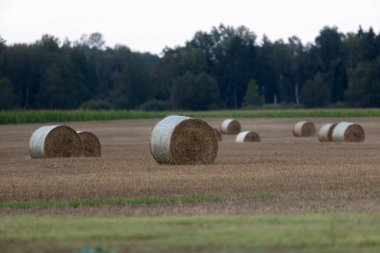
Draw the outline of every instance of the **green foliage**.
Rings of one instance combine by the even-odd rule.
[[[3,110],[13,108],[17,105],[17,96],[14,90],[14,88],[10,80],[6,78],[0,78],[0,110]]]
[[[131,103],[128,96],[126,95],[121,94],[117,94],[117,95],[111,97],[111,104],[113,109],[130,109],[132,108]]]
[[[356,68],[349,73],[349,86],[346,92],[346,97],[350,105],[354,107],[361,107],[380,106],[380,56],[375,61],[371,62],[363,62],[358,64]]]
[[[64,82],[62,78],[61,71],[57,64],[54,63],[47,68],[45,73],[44,73],[39,86],[40,91],[36,95],[38,101],[38,107],[43,108],[47,108],[51,109],[55,108],[59,108],[61,109],[66,108],[67,100],[66,102],[67,97],[68,97],[66,93],[71,93],[68,90],[70,87],[64,85]]]
[[[33,208],[37,209],[64,208],[92,207],[107,206],[134,206],[157,205],[169,204],[190,203],[192,204],[206,202],[238,201],[247,200],[269,200],[274,198],[276,194],[264,193],[255,193],[257,194],[233,196],[221,195],[193,194],[187,195],[160,197],[146,197],[126,199],[127,198],[105,199],[84,199],[62,200],[48,200],[26,201],[20,201],[4,203],[0,203],[0,209],[8,208],[13,209],[29,209]]]
[[[356,68],[349,73],[350,77],[349,86],[348,90],[346,92],[346,96],[350,105],[355,107],[368,106],[370,101],[369,98],[370,94],[366,92],[369,88],[371,80],[369,80],[370,76],[370,63],[360,63]]]
[[[301,101],[305,106],[310,107],[322,107],[326,106],[329,102],[330,101],[329,96],[329,88],[328,83],[324,81],[321,74],[317,73],[313,79],[306,82],[306,83],[302,89],[301,94]]]
[[[338,32],[338,28],[336,27],[324,27],[320,32],[320,34],[316,37],[315,41],[318,48],[320,52],[320,56],[322,60],[323,68],[328,69],[330,66],[331,62],[338,58],[339,57],[341,53],[342,39],[343,35]]]
[[[209,48],[213,53],[210,60],[213,64],[211,72],[219,84],[220,96],[227,108],[237,109],[241,106],[246,90],[246,85],[255,75],[254,71],[256,67],[256,47],[255,43],[256,39],[256,35],[247,28],[243,26],[236,28],[223,25],[218,26],[220,27],[214,27],[211,34],[214,42],[213,48]]]
[[[147,106],[159,107],[163,109],[162,105],[146,102],[150,100],[171,101],[175,107],[197,110],[204,109],[237,109],[243,106],[256,106],[254,101],[244,101],[248,92],[255,93],[247,85],[252,79],[258,83],[264,104],[273,104],[275,96],[280,104],[298,104],[298,87],[304,87],[304,104],[309,107],[322,106],[329,104],[349,105],[357,107],[380,107],[378,59],[380,55],[380,34],[376,34],[371,27],[366,31],[361,28],[355,33],[342,34],[337,27],[323,27],[316,38],[314,44],[303,45],[297,37],[293,36],[286,41],[278,40],[273,42],[264,36],[261,42],[257,43],[257,36],[245,26],[233,27],[222,24],[213,28],[208,32],[198,32],[185,45],[172,48],[165,48],[161,56],[136,52],[123,45],[118,45],[113,48],[106,47],[103,35],[97,32],[89,35],[83,35],[80,40],[72,42],[66,39],[63,43],[57,38],[51,35],[43,35],[41,39],[31,44],[17,44],[7,45],[5,40],[0,37],[0,76],[10,81],[11,88],[4,88],[2,103],[7,105],[1,108],[42,109],[76,109],[87,101],[101,99],[109,102],[111,109],[134,109]],[[322,89],[315,87],[315,78],[319,72],[323,79]],[[195,78],[206,74],[209,78],[202,87]],[[324,100],[320,95],[320,91],[314,96],[315,89],[325,92],[325,83],[328,89]],[[107,108],[89,103],[89,108]],[[200,94],[199,99],[192,100],[194,92]]]
[[[112,110],[88,111],[84,110],[66,111],[51,110],[47,111],[46,110],[34,111],[31,110],[27,111],[0,111],[0,124],[11,124],[34,123],[58,122],[81,121],[92,121],[96,120],[103,121],[107,120],[126,119],[138,119],[161,118],[166,116],[169,114],[166,112],[152,112],[130,111],[118,111]]]
[[[121,111],[109,110],[89,111],[85,110],[65,111],[50,110],[48,111],[0,111],[0,124],[42,123],[53,122],[51,123],[77,121],[101,121],[127,119],[149,119],[154,118],[159,119],[174,114],[179,114],[199,118],[291,118],[314,117],[323,118],[327,117],[340,118],[369,117],[380,117],[380,109],[309,109],[305,110],[301,109],[290,109],[268,108],[270,109],[252,110],[228,111],[201,111],[197,112],[175,111],[149,112],[145,111]]]
[[[135,108],[142,103],[146,101],[146,99],[150,97],[151,93],[149,83],[148,73],[144,64],[142,56],[131,53],[127,53],[128,61],[124,62],[123,66],[119,72],[115,75],[116,86],[110,98],[113,105],[115,109],[128,109]]]
[[[142,110],[145,111],[166,111],[171,109],[171,105],[169,101],[160,100],[154,99],[147,101],[138,107]]]
[[[166,48],[164,51],[164,55],[158,63],[153,71],[152,76],[154,83],[153,89],[154,97],[160,100],[170,100],[172,92],[174,80],[186,74],[187,73],[191,73],[196,75],[205,72],[207,69],[207,64],[204,52],[202,50],[195,48],[191,46],[187,46],[183,48],[178,48],[172,49]]]
[[[275,215],[219,215],[128,217],[85,217],[71,216],[65,217],[43,216],[0,216],[0,243],[4,252],[20,252],[27,247],[29,252],[44,252],[49,244],[49,251],[77,252],[78,248],[90,250],[84,252],[114,252],[117,248],[121,252],[195,252],[249,252],[271,252],[275,251],[288,252],[334,252],[338,253],[363,252],[373,253],[377,252],[380,246],[380,216],[376,214],[361,214],[357,213],[341,214],[325,214]]]
[[[104,251],[103,247],[98,245],[99,246],[91,247],[85,247],[81,249],[79,253],[106,253],[106,251]],[[113,252],[115,251],[111,251],[109,252]]]
[[[86,46],[90,48],[102,49],[104,47],[105,43],[105,41],[103,35],[97,32],[96,32],[89,35],[85,34],[81,36],[80,40],[80,44]]]
[[[216,104],[220,103],[220,97],[219,92],[218,85],[215,79],[211,76],[203,73],[196,75],[188,72],[184,75],[174,80],[174,84],[173,88],[172,95],[173,104],[175,108],[193,110],[204,110],[208,109]]]
[[[59,43],[60,43],[59,39],[55,37],[48,34],[46,34],[42,36],[40,40],[36,42],[37,45],[41,45],[44,50],[51,52],[57,52],[59,49]]]
[[[103,110],[110,109],[111,107],[108,101],[103,100],[99,99],[95,99],[84,102],[81,106],[81,109],[86,110]]]
[[[245,95],[244,98],[243,106],[247,107],[250,106],[255,106],[262,105],[262,97],[260,96],[260,92],[259,87],[254,79],[253,79],[248,83],[247,88],[247,90]]]

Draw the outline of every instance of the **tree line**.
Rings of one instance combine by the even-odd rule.
[[[338,31],[338,27],[323,27],[314,42],[304,45],[299,38],[294,36],[285,41],[281,40],[271,41],[265,35],[259,42],[255,33],[243,26],[235,28],[221,24],[208,32],[198,31],[185,45],[172,48],[165,48],[160,56],[155,54],[135,52],[123,45],[117,45],[112,48],[106,47],[103,35],[99,33],[84,35],[77,41],[72,42],[67,39],[63,42],[51,35],[45,35],[39,40],[30,44],[17,44],[7,45],[6,40],[0,36],[0,109],[132,109],[155,110],[183,109],[188,110],[229,109],[247,108],[271,104],[306,107],[380,107],[380,33],[376,34],[371,27],[366,31],[359,27],[358,31],[344,34]]]

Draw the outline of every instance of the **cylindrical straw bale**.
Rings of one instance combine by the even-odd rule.
[[[240,143],[247,142],[260,142],[261,140],[259,134],[253,131],[243,131],[238,134],[236,138],[236,142]]]
[[[332,134],[334,129],[337,124],[338,123],[328,123],[324,125],[319,129],[318,136],[318,138],[320,142],[331,142],[333,141]]]
[[[82,152],[82,143],[80,138],[74,129],[68,126],[62,125],[54,125],[50,126],[44,126],[37,129],[32,135],[29,142],[29,148],[30,154],[32,158],[42,158],[65,157],[77,157],[81,156]]]
[[[314,123],[309,121],[301,121],[296,123],[293,129],[293,133],[295,137],[310,137],[315,135],[316,129]]]
[[[365,138],[365,133],[363,128],[358,124],[357,124],[350,122],[342,122],[338,124],[337,124],[333,131],[333,141],[340,142],[363,142]]]
[[[232,119],[227,119],[223,121],[220,127],[220,132],[223,134],[237,134],[241,131],[241,127],[240,123],[236,120]]]
[[[217,139],[219,142],[222,141],[222,136],[219,130],[215,128],[213,128],[213,130]]]
[[[150,149],[153,156],[156,161],[161,164],[209,164],[215,161],[218,150],[218,142],[212,128],[205,121],[198,119],[194,119],[189,117],[172,115],[165,118],[156,124],[152,131],[150,143]]]
[[[95,134],[91,132],[87,131],[77,131],[77,133],[79,136],[82,142],[83,149],[82,156],[87,157],[100,157],[101,155],[101,145],[99,140]]]

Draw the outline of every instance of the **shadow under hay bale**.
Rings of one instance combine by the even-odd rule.
[[[237,120],[231,119],[225,119],[221,124],[220,128],[220,132],[223,134],[236,134],[240,133],[241,129],[241,125],[240,124]]]
[[[100,157],[101,155],[101,145],[99,140],[95,134],[91,132],[87,131],[77,131],[77,133],[79,136],[82,142],[83,149],[82,156],[87,157]]]
[[[152,131],[150,143],[150,149],[153,156],[156,161],[161,164],[209,164],[215,161],[218,150],[218,142],[213,130],[205,121],[198,119],[194,119],[189,117],[172,115],[165,118],[156,124]]]
[[[80,138],[74,129],[68,126],[62,125],[54,125],[50,126],[44,126],[37,129],[32,135],[29,142],[29,148],[30,154],[32,158],[43,158],[66,157],[77,157],[81,156],[82,152],[82,143]]]
[[[332,138],[333,131],[337,124],[338,123],[328,123],[324,125],[319,129],[318,136],[318,138],[320,142],[332,142],[333,140],[333,136]]]
[[[357,124],[350,122],[342,122],[338,124],[337,124],[333,131],[332,138],[333,136],[333,141],[340,142],[363,142],[365,138],[365,133],[363,128],[358,124]]]
[[[293,135],[296,137],[310,137],[315,135],[316,131],[316,129],[314,123],[309,121],[301,121],[296,123],[293,129]]]
[[[237,143],[250,142],[260,142],[261,140],[259,134],[253,131],[245,131],[241,132],[237,135],[236,140]]]

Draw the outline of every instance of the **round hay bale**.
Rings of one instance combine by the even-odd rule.
[[[296,137],[310,137],[315,135],[316,129],[314,123],[309,121],[301,121],[296,123],[293,129],[293,135]]]
[[[334,129],[337,124],[338,123],[328,123],[324,125],[319,129],[318,136],[318,138],[320,142],[331,142],[333,141],[332,134]]]
[[[218,142],[222,141],[222,136],[219,130],[215,128],[213,128],[213,130],[217,139],[217,141],[220,141]]]
[[[333,131],[332,135],[333,141],[340,142],[363,142],[365,138],[365,133],[363,128],[358,124],[357,124],[350,122],[340,122],[342,123],[337,124]]]
[[[240,123],[236,120],[232,119],[227,119],[223,121],[220,127],[220,132],[223,134],[237,134],[241,131],[241,127]]]
[[[250,142],[260,142],[261,140],[259,134],[253,131],[245,131],[241,132],[237,135],[236,140],[237,143]]]
[[[100,157],[101,155],[101,145],[98,138],[97,137],[94,133],[87,131],[77,131],[77,133],[79,136],[82,142],[83,149],[82,154],[82,156],[87,157]]]
[[[65,157],[77,157],[81,156],[82,152],[82,143],[80,138],[74,129],[68,126],[62,125],[54,125],[50,126],[44,126],[37,129],[32,135],[29,142],[29,148],[30,154],[32,158],[42,158]]]
[[[199,119],[194,119],[189,117],[172,115],[165,118],[156,124],[152,131],[150,143],[150,149],[153,156],[156,161],[161,164],[209,164],[215,161],[218,150],[218,142],[216,138],[215,133],[211,127],[204,121]]]

